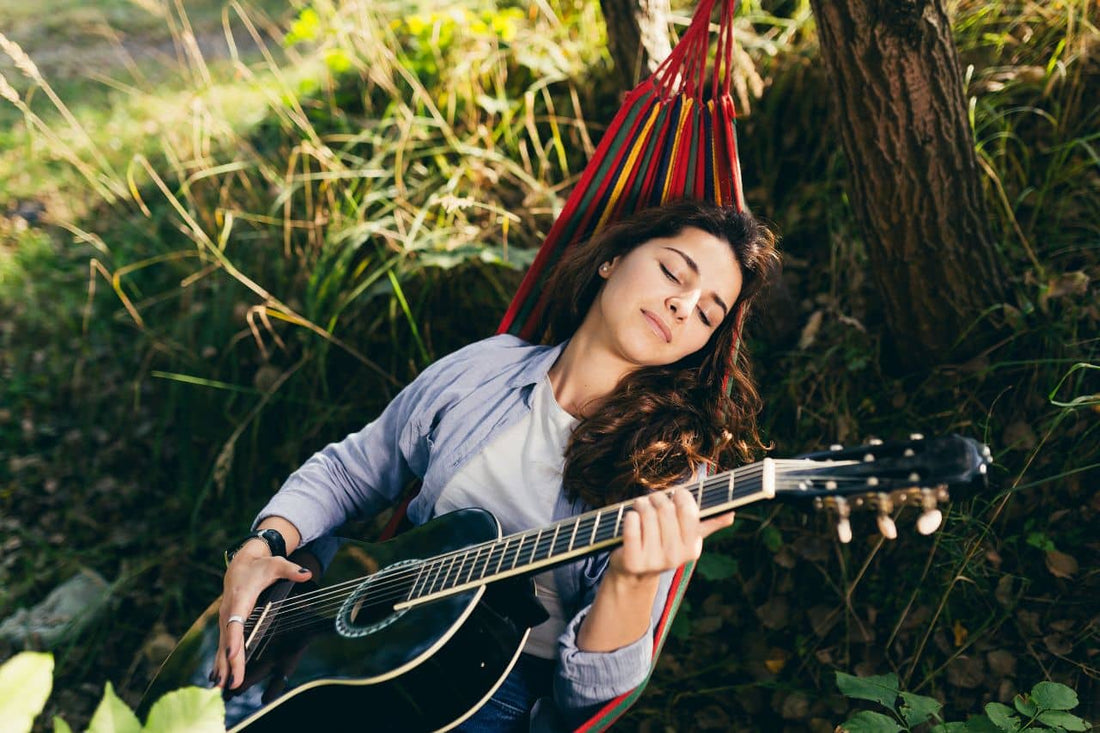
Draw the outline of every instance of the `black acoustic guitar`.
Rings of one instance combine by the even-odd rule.
[[[631,509],[627,501],[543,527],[502,537],[494,516],[480,509],[452,512],[381,544],[325,538],[296,551],[292,559],[311,568],[324,584],[281,581],[265,591],[245,625],[246,680],[238,690],[226,692],[227,727],[232,731],[307,730],[326,712],[354,709],[369,731],[421,731],[451,728],[469,716],[488,699],[511,669],[541,608],[532,602],[530,575],[620,543],[623,514]],[[983,481],[991,458],[987,447],[960,435],[927,440],[915,435],[912,440],[878,443],[852,449],[836,448],[787,460],[770,459],[688,483],[705,518],[769,499],[794,499],[827,508],[837,516],[840,540],[851,540],[850,509],[869,508],[878,512],[880,530],[888,537],[897,535],[892,515],[908,504],[921,508],[918,530],[929,535],[941,521],[938,505],[948,498],[947,488]],[[206,685],[218,648],[218,600],[198,619],[166,661],[142,700],[144,709],[165,692],[187,685]]]

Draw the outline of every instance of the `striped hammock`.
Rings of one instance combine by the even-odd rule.
[[[688,28],[667,59],[626,97],[524,278],[497,331],[536,340],[539,320],[548,295],[542,287],[564,250],[587,239],[603,225],[641,209],[684,197],[744,208],[735,134],[735,110],[731,94],[734,0],[701,0]],[[655,664],[695,566],[689,562],[675,576],[654,636],[653,660]],[[638,699],[652,674],[652,665],[642,684],[608,703],[577,730],[588,733],[605,730]],[[734,313],[739,333],[743,313]],[[711,23],[717,4],[718,24]]]

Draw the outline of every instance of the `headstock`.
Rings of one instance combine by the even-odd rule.
[[[954,435],[930,439],[917,434],[904,441],[872,441],[866,445],[852,448],[833,446],[828,450],[803,455],[791,461],[780,461],[782,478],[777,487],[777,497],[804,499],[836,515],[839,540],[846,543],[852,539],[850,518],[853,509],[868,509],[876,512],[879,531],[885,538],[894,539],[898,530],[891,515],[903,506],[917,506],[922,512],[916,523],[918,532],[928,536],[943,523],[939,504],[950,499],[949,488],[965,489],[985,482],[992,457],[988,447],[970,438]]]

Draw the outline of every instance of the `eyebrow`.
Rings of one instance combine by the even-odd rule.
[[[697,263],[686,252],[670,246],[664,248],[676,253],[682,257],[689,268],[697,275],[701,272]],[[724,312],[724,316],[728,314],[729,308],[725,302],[716,292],[712,292],[711,296],[715,302]]]

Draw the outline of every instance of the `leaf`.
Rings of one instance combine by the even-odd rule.
[[[881,713],[870,711],[861,711],[847,721],[839,726],[839,730],[849,733],[898,733],[903,729],[895,720]]]
[[[967,733],[967,724],[964,722],[950,722],[934,726],[930,729],[930,733]]]
[[[1039,714],[1037,719],[1046,725],[1063,729],[1069,731],[1085,731],[1089,730],[1091,726],[1084,720],[1070,713],[1060,710],[1046,710]]]
[[[53,717],[54,733],[72,733],[72,729],[63,719],[58,716]]]
[[[95,712],[87,729],[87,733],[140,733],[142,728],[138,719],[131,709],[120,699],[116,695],[110,682],[106,682],[104,695]]]
[[[1013,700],[1015,708],[1022,714],[1030,718],[1035,717],[1039,712],[1039,708],[1029,698],[1022,694],[1017,694]]]
[[[900,708],[900,713],[908,726],[913,727],[923,723],[934,717],[939,718],[939,713],[942,707],[941,703],[933,698],[906,692],[899,692],[903,702]]]
[[[1045,557],[1045,563],[1048,570],[1056,577],[1068,579],[1073,577],[1078,572],[1079,568],[1078,561],[1072,556],[1054,549],[1047,551]]]
[[[987,717],[983,715],[971,716],[966,722],[966,731],[969,733],[1002,733],[1002,730],[997,726]]]
[[[50,653],[30,652],[21,652],[0,666],[0,721],[3,721],[5,731],[10,730],[14,733],[31,730],[34,719],[43,708],[52,689],[53,657]]]
[[[696,562],[696,572],[705,579],[711,581],[720,581],[736,576],[739,570],[738,559],[716,552],[704,552]]]
[[[1046,681],[1035,684],[1030,695],[1031,702],[1043,710],[1071,710],[1079,704],[1078,696],[1074,690],[1060,683]]]
[[[783,545],[783,538],[781,533],[775,526],[769,525],[761,529],[762,540],[766,548],[773,553],[777,552]]]
[[[984,707],[985,712],[989,719],[998,729],[1007,733],[1013,733],[1020,730],[1020,721],[1012,708],[997,702],[990,702]]]
[[[213,688],[187,687],[165,694],[151,708],[144,731],[151,733],[225,733],[225,710],[219,689]]]
[[[899,694],[898,687],[898,680],[896,674],[890,673],[885,675],[864,677],[858,677],[837,671],[836,676],[837,686],[844,695],[850,698],[867,700],[876,702],[892,710]]]

